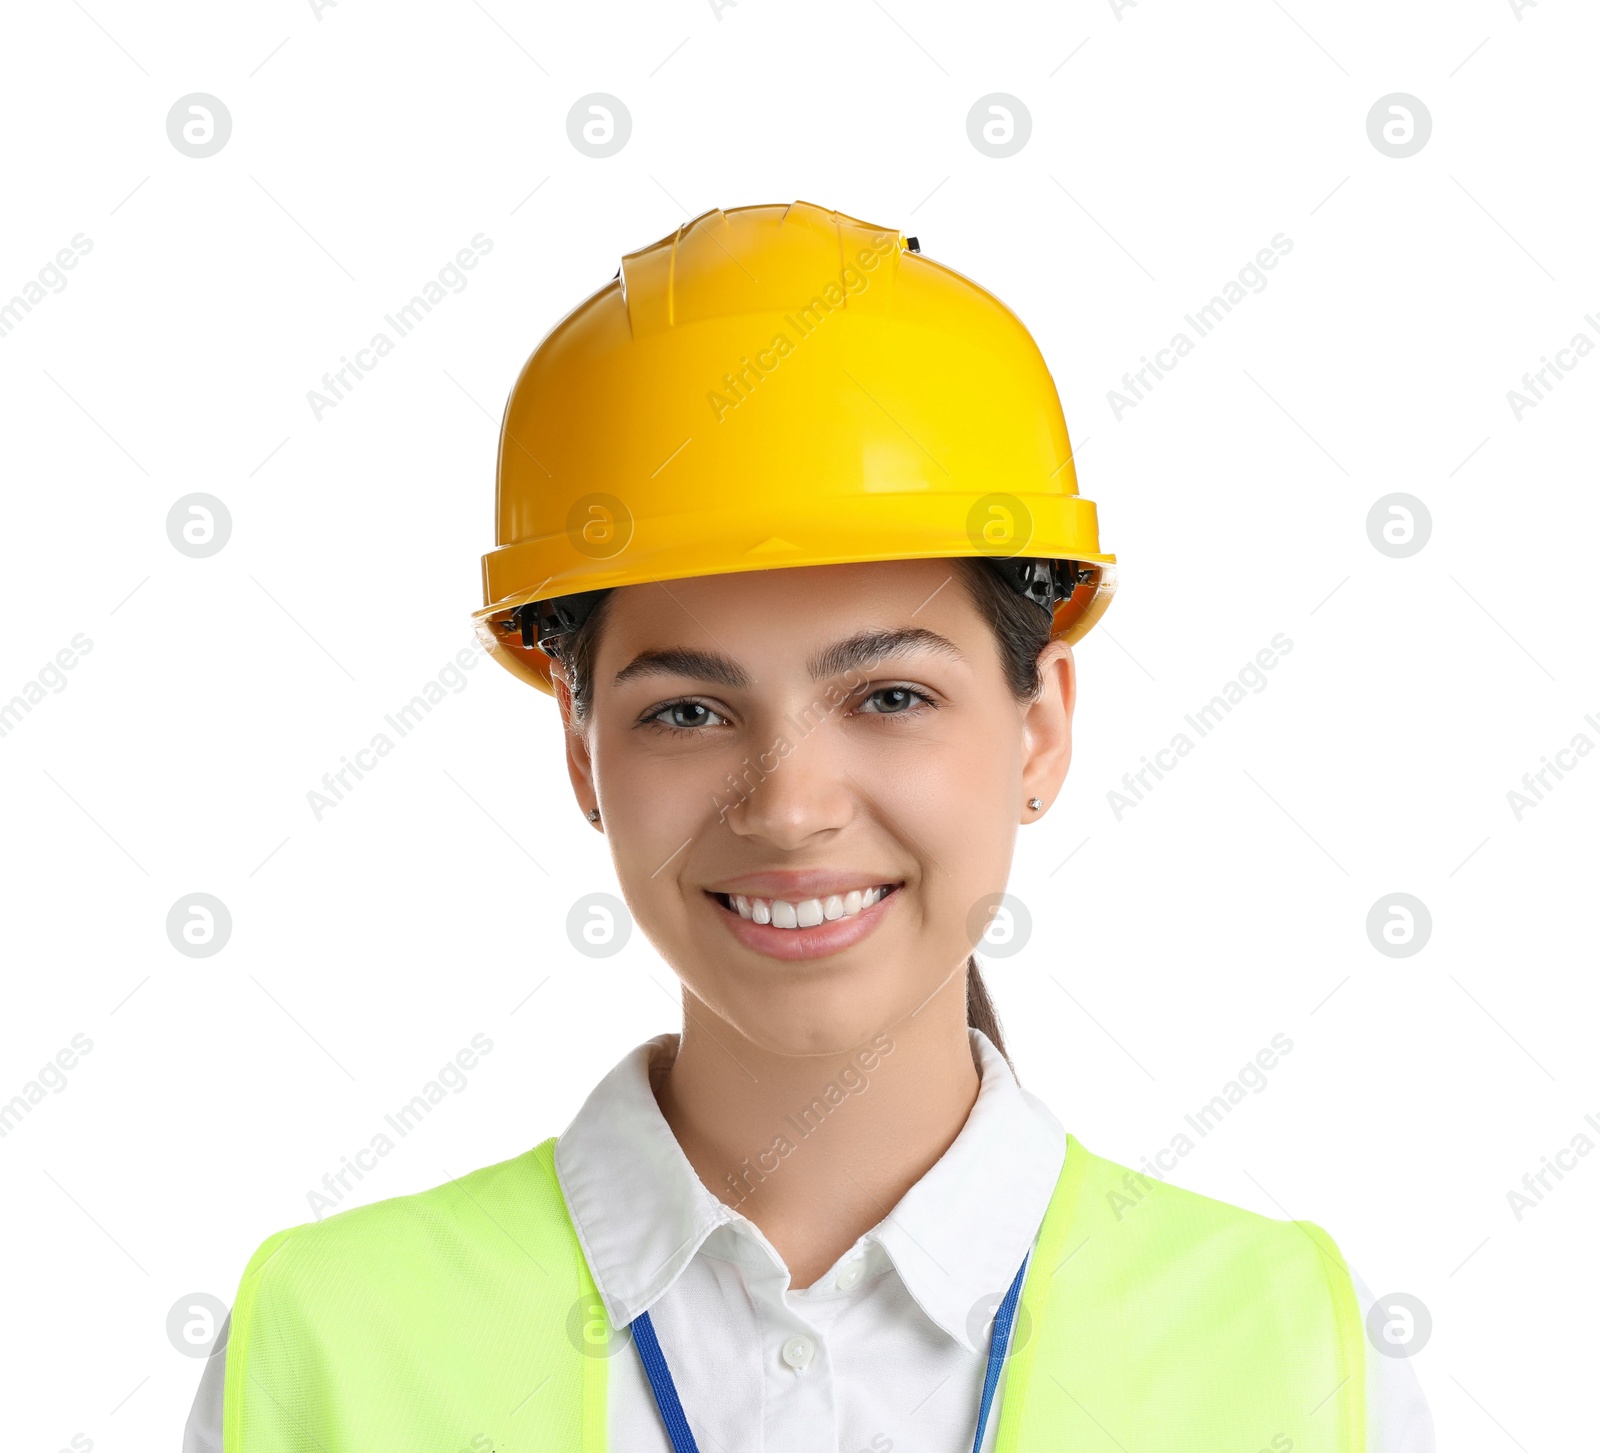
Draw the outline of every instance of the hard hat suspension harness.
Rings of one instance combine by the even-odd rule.
[[[520,631],[523,649],[532,649],[535,644],[555,661],[563,658],[560,643],[562,638],[580,629],[600,600],[609,593],[609,589],[596,589],[524,604],[513,611],[503,629]]]
[[[536,646],[552,659],[563,660],[562,638],[579,630],[609,589],[600,589],[573,593],[520,605],[500,627],[503,632],[519,631],[524,650]],[[1038,558],[999,558],[978,556],[1000,579],[1053,617],[1056,602],[1070,598],[1079,585],[1094,581],[1094,569],[1074,561]]]

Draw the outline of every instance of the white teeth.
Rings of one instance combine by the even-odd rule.
[[[726,895],[740,915],[759,924],[767,924],[784,929],[812,927],[824,922],[852,916],[880,901],[888,891],[880,886],[825,897],[791,901],[776,899],[770,900],[744,895]]]

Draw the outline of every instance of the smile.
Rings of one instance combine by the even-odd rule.
[[[788,962],[824,959],[859,943],[878,929],[898,901],[903,883],[878,883],[818,896],[790,900],[702,889],[710,910],[741,945],[768,958]]]
[[[900,885],[888,884],[855,889],[846,893],[790,901],[716,892],[711,895],[726,908],[755,923],[786,930],[812,928],[822,923],[855,916],[885,898]]]

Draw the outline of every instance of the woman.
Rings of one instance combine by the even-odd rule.
[[[1370,1354],[1363,1326],[1371,1301],[1320,1227],[1267,1218],[1164,1184],[1088,1152],[1014,1076],[972,952],[1001,900],[1018,825],[1042,818],[1068,771],[1075,692],[1072,647],[1109,603],[1113,557],[1100,553],[1093,506],[1079,497],[1057,394],[1031,337],[1003,305],[896,234],[799,203],[711,213],[639,253],[544,340],[511,393],[500,444],[499,548],[486,557],[481,633],[498,660],[558,699],[577,802],[608,842],[630,913],[683,982],[683,1029],[638,1047],[602,1080],[561,1138],[432,1190],[359,1208],[269,1237],[245,1269],[224,1358],[213,1358],[191,1422],[189,1446],[238,1453],[500,1450],[950,1450],[1184,1449],[1186,1453],[1420,1453],[1433,1447],[1426,1412],[1405,1362]]]

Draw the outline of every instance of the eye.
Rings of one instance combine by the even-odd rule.
[[[938,709],[937,704],[925,693],[905,685],[891,685],[875,689],[863,698],[862,705],[859,709],[870,715],[903,716],[918,714],[912,709],[915,702],[920,701],[929,709]],[[869,708],[868,704],[874,702],[884,703],[880,708]]]
[[[682,699],[651,709],[639,723],[680,736],[692,735],[715,722],[726,724],[726,720],[703,702],[691,699]]]

